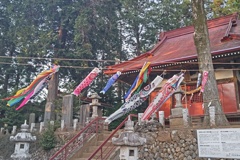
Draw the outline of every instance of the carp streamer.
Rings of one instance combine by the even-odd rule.
[[[121,74],[121,72],[119,71],[111,77],[108,81],[106,85],[102,90],[102,91],[99,92],[105,94],[107,91],[115,82]]]
[[[96,66],[87,76],[75,89],[72,94],[76,95],[74,96],[79,96],[79,95],[84,88],[88,87],[97,76],[100,71],[98,67],[97,69]]]
[[[140,106],[148,97],[151,92],[162,82],[163,78],[161,76],[157,76],[152,82],[143,88],[140,92],[136,93],[131,97],[130,97],[129,101],[125,102],[120,108],[108,117],[105,121],[105,122],[109,124],[113,121],[119,118],[136,108]]]
[[[147,83],[146,82],[151,71],[150,62],[145,62],[140,71],[134,82],[126,94],[125,94],[124,98],[127,102],[130,99],[131,95],[135,92],[139,92],[140,89],[143,83]]]
[[[31,83],[30,85],[16,92],[17,93],[13,96],[8,97],[3,99],[4,100],[10,100],[7,102],[7,106],[11,106],[10,107],[22,101],[20,105],[15,109],[18,110],[24,106],[24,105],[28,103],[29,100],[35,98],[47,85],[49,81],[55,73],[59,71],[60,66],[56,65],[52,65],[54,66],[50,69],[46,71],[41,72]]]
[[[152,102],[149,105],[143,114],[142,119],[143,120],[148,120],[151,115],[155,112],[160,109],[160,108],[168,99],[177,89],[182,81],[183,81],[184,77],[183,78],[184,72],[183,74],[182,72],[177,75],[175,75],[171,78],[167,80],[167,81],[159,91]]]

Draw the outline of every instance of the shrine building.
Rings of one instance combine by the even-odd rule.
[[[108,66],[107,70],[103,73],[109,75],[115,74],[118,70],[122,72],[121,76],[118,78],[122,81],[131,85],[135,79],[144,63],[147,62],[151,62],[151,66],[152,70],[149,79],[151,82],[156,76],[161,74],[165,69],[167,74],[163,78],[167,80],[175,74],[180,72],[182,70],[186,70],[184,81],[183,85],[181,87],[186,97],[181,100],[184,107],[188,108],[190,116],[200,116],[204,115],[204,110],[202,106],[203,101],[202,94],[199,94],[199,91],[193,92],[196,88],[197,78],[199,71],[197,53],[193,38],[194,30],[194,26],[189,26],[161,33],[158,42],[153,49],[134,58],[116,65]],[[207,21],[213,65],[218,86],[219,95],[223,110],[226,115],[232,115],[240,113],[240,21],[237,13],[229,15]],[[159,109],[165,111],[165,117],[168,118],[171,110],[174,106],[175,101],[173,97],[172,97]],[[152,101],[157,92],[156,90],[150,94],[149,103]]]

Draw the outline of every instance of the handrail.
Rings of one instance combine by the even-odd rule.
[[[134,114],[130,114],[129,116],[124,119],[121,123],[109,136],[100,146],[96,149],[88,159],[89,160],[91,160],[100,150],[101,152],[101,153],[96,159],[100,158],[103,159],[107,159],[107,158],[110,154],[112,150],[116,148],[117,147],[115,147],[108,151],[108,152],[105,156],[107,157],[103,157],[103,153],[103,148],[105,145],[114,135],[125,123],[128,119],[130,116],[130,118],[134,117],[138,117],[138,116]],[[105,152],[107,149],[104,150]]]
[[[55,160],[53,159],[57,158],[57,160],[66,160],[67,156],[69,158],[70,155],[80,147],[83,145],[84,141],[84,140],[88,140],[93,134],[98,133],[99,127],[102,124],[99,124],[99,121],[106,119],[101,117],[97,117],[93,120],[89,122],[91,123],[88,124],[76,135],[67,143],[58,151],[48,160]],[[103,128],[103,123],[102,126]],[[93,129],[95,130],[92,130]]]

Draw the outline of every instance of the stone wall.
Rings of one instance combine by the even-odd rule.
[[[135,132],[138,132],[140,136],[146,138],[148,142],[144,145],[138,148],[139,160],[207,160],[207,158],[199,158],[198,155],[197,137],[196,130],[194,129],[184,128],[175,130],[173,129],[168,129],[170,128],[163,129],[159,122],[155,121],[149,121],[151,122],[147,122],[140,124],[142,125],[136,124],[135,127]],[[213,160],[214,159],[212,157],[211,160]],[[223,160],[225,159],[221,159],[219,160]]]

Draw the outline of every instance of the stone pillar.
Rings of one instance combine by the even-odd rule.
[[[47,102],[45,106],[44,121],[45,125],[47,125],[50,120],[55,120],[55,106],[54,102],[57,98],[58,86],[58,74],[60,73],[56,72],[52,77],[50,81],[49,80],[48,89]]]
[[[50,120],[54,120],[55,118],[55,112],[54,114],[55,107],[53,103],[54,102],[47,102],[45,106],[45,107],[44,122],[46,126]]]
[[[5,134],[8,135],[9,133],[8,126],[9,125],[5,123],[4,126],[5,130]]]
[[[175,95],[174,93],[174,97],[176,101],[175,108],[171,109],[171,111],[173,116],[177,116],[182,115],[182,110],[183,106],[181,102],[182,98],[182,94],[179,92],[181,92],[180,85],[177,89]]]
[[[36,141],[36,136],[32,136],[28,131],[29,126],[26,124],[26,120],[25,122],[22,126],[21,124],[21,132],[16,134],[16,136],[10,136],[10,141],[14,141],[15,143],[15,150],[13,154],[11,156],[12,159],[19,160],[30,160],[31,156],[29,153],[29,149],[30,147],[29,143],[33,141]]]
[[[142,120],[143,113],[138,113],[138,124],[140,125],[142,121],[141,118]]]
[[[156,116],[156,112],[154,112],[151,116],[151,117],[150,121],[153,122]]]
[[[209,109],[210,123],[211,128],[212,127],[216,126],[215,121],[215,106],[210,106]]]
[[[181,102],[182,98],[181,90],[180,85],[175,92],[176,92],[174,95],[176,101],[175,108],[183,108],[183,106]]]
[[[159,111],[159,122],[163,127],[164,129],[165,127],[165,122],[164,111]]]
[[[140,137],[139,134],[135,133],[133,128],[134,122],[130,120],[130,117],[125,123],[125,127],[123,132],[121,133],[120,134],[118,138],[113,137],[112,139],[112,143],[115,145],[120,146],[120,154],[119,156],[120,160],[137,160],[138,158],[138,146],[144,145],[146,142],[146,138]]]
[[[188,128],[189,126],[189,121],[190,123],[189,118],[189,113],[187,108],[183,108],[185,109],[182,109],[183,119],[183,123],[185,128]]]
[[[63,97],[62,112],[62,120],[64,120],[66,127],[66,128],[70,128],[72,126],[73,114],[73,95],[67,95]]]
[[[31,123],[30,130],[30,132],[33,132],[35,127],[35,123]]]
[[[44,122],[40,122],[40,127],[39,132],[41,133],[44,129]]]
[[[35,123],[35,113],[30,113],[29,118],[29,124],[32,125],[30,124]]]
[[[102,112],[100,107],[101,103],[100,105],[99,100],[100,99],[102,98],[95,92],[93,93],[88,97],[91,99],[92,99],[92,103],[90,103],[90,107],[91,105],[93,109],[92,118],[93,119],[97,117],[102,117]]]
[[[78,119],[74,119],[73,122],[73,128],[75,132],[77,129],[77,127]]]
[[[38,118],[38,121],[39,123],[42,122],[42,116],[41,114]]]
[[[2,134],[4,134],[4,127],[1,127],[0,132]]]
[[[89,124],[91,120],[90,116],[89,118],[88,116],[86,119],[85,125]]]
[[[94,118],[98,117],[98,111],[97,113],[98,107],[99,106],[92,106],[93,111],[92,114],[92,118]]]
[[[65,128],[65,124],[64,120],[61,120],[61,130],[62,132]]]
[[[85,125],[86,121],[87,121],[87,117],[90,117],[90,105],[89,104],[85,104],[80,106],[80,111],[79,122],[81,125]]]
[[[11,134],[14,135],[16,134],[17,126],[13,126],[13,128]]]

